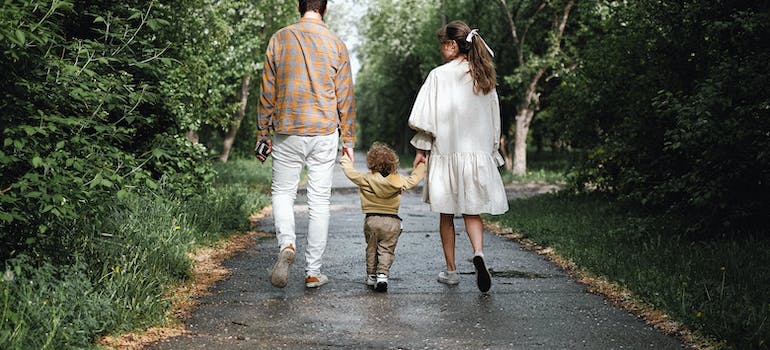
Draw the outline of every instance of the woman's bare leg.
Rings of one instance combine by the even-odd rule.
[[[483,252],[483,223],[479,215],[468,215],[464,214],[463,216],[466,230],[467,233],[474,251],[474,254]]]
[[[440,216],[440,234],[447,267],[447,271],[456,271],[455,260],[455,232],[453,220],[454,216],[453,214],[446,214],[442,213]]]

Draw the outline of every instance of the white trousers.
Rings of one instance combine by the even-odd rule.
[[[306,274],[320,274],[322,258],[326,245],[329,225],[331,188],[334,166],[337,154],[338,134],[334,134],[319,136],[307,136],[275,134],[273,138],[272,167],[272,197],[273,213],[277,238],[281,249],[291,244],[297,249],[296,240],[294,204],[303,165],[307,169],[307,201],[309,221],[305,254],[306,264],[305,268]]]

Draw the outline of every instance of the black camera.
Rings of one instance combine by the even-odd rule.
[[[267,159],[270,153],[270,147],[266,141],[264,140],[260,140],[257,144],[254,151],[257,158],[259,159],[263,162]]]

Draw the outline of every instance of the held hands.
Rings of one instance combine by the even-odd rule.
[[[427,159],[424,150],[417,149],[416,151],[416,155],[413,164],[413,168],[416,168],[418,164],[427,162]]]
[[[343,145],[342,150],[342,155],[347,155],[351,162],[354,162],[354,149],[352,148],[344,147]]]

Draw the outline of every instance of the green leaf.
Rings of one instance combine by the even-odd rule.
[[[148,179],[145,180],[145,184],[150,188],[153,189],[157,189],[158,187],[157,183],[153,181],[154,180],[148,178]]]
[[[101,16],[99,16],[94,19],[93,23],[105,23],[105,19]]]
[[[103,179],[101,175],[101,173],[98,173],[91,182],[90,187],[91,188],[93,188],[101,184],[101,183]]]
[[[33,166],[33,167],[37,168],[43,165],[43,160],[38,156],[34,156],[36,157],[33,157],[31,162]]]
[[[129,196],[129,192],[124,189],[122,189],[117,192],[117,198],[120,199],[124,199],[128,197]]]
[[[13,221],[13,215],[10,214],[5,212],[0,212],[0,220],[5,221],[3,222],[9,223]]]
[[[15,33],[17,39],[20,46],[23,46],[25,44],[26,40],[26,39],[25,35],[23,31],[19,29],[17,29]]]

